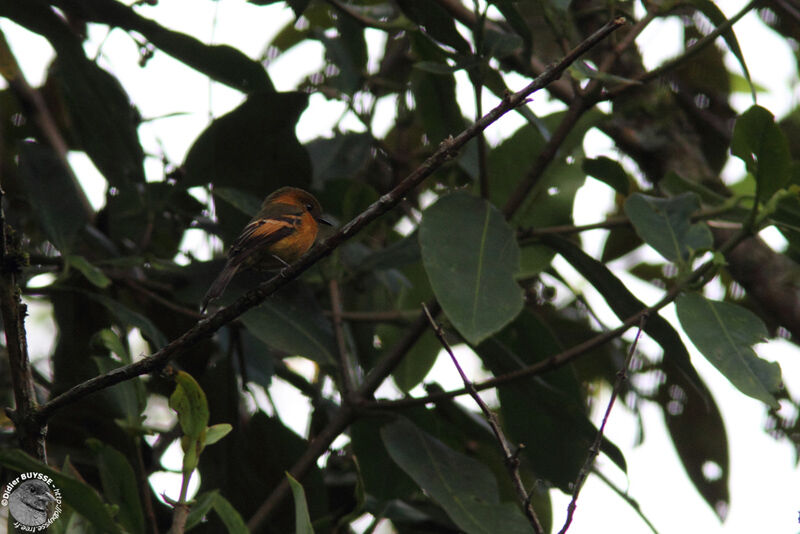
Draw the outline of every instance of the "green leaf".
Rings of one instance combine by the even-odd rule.
[[[213,503],[213,507],[225,526],[228,534],[249,534],[250,532],[240,514],[231,504],[227,499],[220,494],[216,494]]]
[[[95,334],[92,340],[93,344],[97,344],[107,349],[114,354],[118,356],[123,363],[127,364],[132,362],[132,361],[128,352],[118,335],[110,329],[103,329]]]
[[[597,430],[585,413],[583,394],[572,368],[567,366],[545,375],[502,386],[498,390],[505,430],[512,442],[526,444],[522,454],[531,460],[531,467],[539,477],[545,478],[565,492],[569,492],[596,436]],[[523,366],[533,364],[561,352],[563,348],[553,336],[550,327],[525,310],[514,322],[475,349],[486,366],[497,376],[518,370]],[[604,440],[600,449],[624,471],[627,464],[621,451],[608,440]]]
[[[398,465],[392,462],[383,443],[380,433],[382,426],[392,420],[386,415],[376,415],[375,417],[363,418],[356,421],[350,426],[350,437],[353,451],[360,466],[366,491],[371,496],[381,501],[401,500],[411,496],[416,490],[415,484]]]
[[[115,77],[81,54],[65,54],[60,50],[51,73],[56,86],[61,90],[69,117],[71,129],[79,148],[84,150],[109,184],[118,187],[145,182],[144,163],[144,152],[139,140],[137,130],[140,118],[119,81]]]
[[[417,37],[413,42],[416,50],[427,70],[413,69],[410,76],[411,87],[414,97],[416,110],[422,122],[427,137],[432,144],[437,144],[451,135],[455,136],[464,129],[466,123],[460,108],[457,103],[455,78],[448,64],[433,45],[427,40]],[[441,65],[441,72],[432,73],[434,63]]]
[[[193,499],[193,503],[188,514],[185,526],[185,531],[188,532],[203,521],[205,517],[212,507],[216,498],[219,494],[219,490],[213,490],[199,494]]]
[[[72,179],[59,158],[51,148],[31,142],[22,142],[19,151],[19,170],[20,178],[38,223],[48,240],[64,254],[70,250],[77,234],[89,222],[89,213],[83,193]]]
[[[210,445],[216,443],[232,431],[233,427],[229,424],[225,423],[221,423],[210,426],[206,429],[206,434],[205,445]]]
[[[406,419],[399,418],[396,422],[385,426],[381,432],[387,450],[392,459],[432,498],[440,505],[459,528],[468,534],[485,534],[501,532],[505,534],[529,533],[533,530],[515,503],[499,503],[497,482],[490,470],[484,464],[451,449],[437,439],[427,434]]]
[[[757,184],[757,200],[762,201],[768,200],[776,191],[788,185],[791,177],[791,157],[787,140],[780,128],[774,121],[772,113],[766,109],[759,106],[752,106],[738,118],[735,125],[731,142],[731,153],[745,162],[747,170],[755,176]]]
[[[676,300],[677,315],[684,330],[698,349],[734,386],[747,395],[762,401],[776,409],[780,406],[773,395],[781,386],[781,373],[779,364],[760,359],[752,348],[753,344],[764,341],[768,336],[767,329],[760,318],[748,310],[733,304],[709,300],[698,294],[692,293],[683,295]]]
[[[183,434],[193,440],[198,440],[206,430],[209,418],[208,406],[205,394],[195,379],[185,371],[178,371],[175,376],[176,386],[169,399],[169,405],[177,414]]]
[[[440,4],[422,0],[398,0],[397,4],[406,16],[420,26],[422,32],[434,40],[449,46],[462,54],[467,55],[471,54],[471,46],[456,29],[454,18]]]
[[[111,503],[118,507],[117,518],[124,529],[130,533],[145,533],[145,523],[139,496],[137,479],[133,469],[125,456],[119,451],[114,448],[95,439],[89,439],[87,443],[90,449],[94,452],[100,474],[104,497]]]
[[[139,328],[143,336],[157,348],[161,348],[167,344],[167,340],[163,333],[145,316],[131,309],[117,301],[103,295],[84,291],[80,291],[83,294],[102,305],[112,313],[122,325]]]
[[[620,320],[624,320],[646,308],[645,304],[633,295],[627,288],[605,265],[591,257],[576,245],[565,239],[546,235],[543,241],[560,254],[591,284],[597,289]],[[691,363],[689,355],[679,335],[669,322],[658,314],[651,314],[646,322],[645,332],[657,342],[664,350],[664,357],[670,359],[690,383],[700,382],[699,376]]]
[[[214,196],[223,200],[240,211],[240,212],[249,217],[255,216],[258,212],[264,199],[235,188],[223,187],[214,187],[213,192]]]
[[[110,534],[121,533],[120,529],[111,516],[108,508],[94,489],[82,481],[58,471],[35,459],[18,449],[0,450],[0,465],[21,473],[30,472],[38,472],[51,478],[55,487],[60,491],[60,497],[78,513],[88,520],[97,531]]]
[[[691,224],[691,215],[700,208],[699,198],[693,193],[687,192],[672,198],[664,199],[637,193],[633,194],[626,200],[624,209],[640,237],[668,260],[680,263],[686,262],[695,252],[710,249],[713,245],[713,238],[709,229],[704,223]]]
[[[588,158],[583,160],[582,168],[585,173],[603,182],[611,187],[621,195],[629,195],[631,187],[631,179],[620,163],[605,156],[602,156],[595,159]]]
[[[324,316],[316,301],[309,295],[288,297],[283,294],[278,294],[266,300],[259,306],[242,315],[240,319],[254,336],[269,346],[288,355],[298,355],[312,360],[321,365],[330,366],[336,363],[336,346],[330,322]]]
[[[287,472],[286,475],[293,495],[295,506],[295,534],[313,534],[314,530],[312,526],[306,501],[305,493],[301,484]]]
[[[116,2],[108,2],[104,0],[85,0],[80,2],[82,9],[82,18],[115,26],[141,34],[150,43],[181,62],[217,81],[246,93],[275,90],[263,66],[258,62],[251,59],[238,49],[228,45],[208,45],[192,36],[168,29],[156,22],[141,16],[129,6]]]
[[[251,95],[237,108],[213,121],[200,135],[189,150],[184,163],[186,173],[183,184],[187,187],[212,183],[216,186],[233,187],[249,192],[261,197],[283,185],[287,185],[287,177],[292,177],[291,185],[307,187],[310,182],[311,166],[307,153],[297,140],[295,133],[295,125],[300,114],[307,105],[308,95],[299,93],[257,93]]]
[[[115,408],[115,413],[121,414],[123,418],[114,421],[132,435],[140,435],[147,431],[143,428],[144,412],[147,401],[147,393],[143,382],[140,377],[124,381],[109,388],[106,392],[107,402],[111,404],[110,408]],[[121,363],[108,357],[94,357],[93,359],[97,366],[97,370],[102,374],[122,367],[126,362]],[[102,337],[95,336],[91,341],[103,343]]]
[[[111,280],[104,274],[102,270],[92,265],[83,256],[69,255],[65,259],[67,264],[75,268],[82,273],[87,280],[97,287],[102,288],[106,288],[111,284]]]
[[[520,251],[513,232],[497,209],[484,200],[465,193],[459,192],[441,198],[424,212],[419,234],[423,262],[434,292],[443,309],[458,331],[471,343],[476,344],[501,328],[518,314],[523,304],[522,291],[513,278],[519,268]]]

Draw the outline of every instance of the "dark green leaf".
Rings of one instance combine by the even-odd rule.
[[[586,458],[597,431],[586,415],[580,386],[571,367],[564,367],[541,378],[537,377],[499,388],[498,393],[500,400],[505,430],[514,443],[524,443],[523,455],[531,460],[533,469],[538,476],[545,478],[563,490],[568,492]],[[564,350],[546,326],[530,313],[523,312],[517,319],[498,334],[478,346],[476,350],[484,363],[495,375],[501,375],[541,361]],[[617,447],[605,439],[600,449],[624,470],[626,465],[624,457]]]
[[[212,183],[216,186],[239,188],[262,198],[282,185],[309,186],[311,174],[311,163],[305,150],[298,142],[295,133],[296,122],[307,103],[308,96],[300,93],[257,93],[249,96],[239,107],[215,120],[197,139],[189,150],[184,163],[186,174],[182,183],[187,187]]]
[[[449,46],[462,54],[467,55],[471,53],[471,46],[456,29],[454,19],[440,4],[423,0],[398,0],[398,4],[401,10],[423,30],[425,34],[434,40]]]
[[[781,387],[781,373],[779,364],[760,359],[752,348],[753,344],[764,341],[768,335],[767,329],[760,318],[748,310],[733,304],[708,300],[700,295],[692,293],[683,295],[676,300],[677,314],[683,328],[700,352],[735,386],[745,394],[762,401],[774,408],[779,408],[779,404],[773,394]]]
[[[496,57],[501,59],[514,53],[522,47],[524,43],[523,39],[519,36],[515,34],[500,32],[492,30],[487,30],[484,35],[484,54],[489,56]]]
[[[392,458],[422,489],[442,506],[450,517],[464,532],[484,534],[501,532],[510,534],[531,532],[532,528],[514,503],[499,503],[497,482],[489,469],[483,464],[448,447],[405,419],[399,419],[393,423],[384,427],[381,432],[388,452]]]
[[[665,378],[658,390],[657,399],[661,406],[669,433],[679,457],[691,481],[706,501],[719,516],[722,521],[730,500],[728,486],[730,472],[727,436],[721,414],[711,393],[701,379],[690,384],[668,358],[662,362]],[[719,477],[713,476],[713,467],[719,468]]]
[[[144,152],[139,142],[137,129],[140,119],[129,98],[116,78],[83,56],[59,54],[51,74],[63,95],[74,135],[79,147],[83,149],[110,185],[120,187],[145,181],[143,162]]]
[[[106,505],[97,494],[95,490],[84,482],[66,474],[62,473],[35,459],[18,449],[11,450],[0,450],[0,464],[12,470],[23,473],[28,472],[38,472],[51,478],[56,488],[60,491],[62,499],[66,502],[77,512],[89,521],[96,531],[111,534],[122,532],[112,518]]]
[[[89,220],[89,208],[82,191],[69,174],[60,160],[52,149],[32,142],[23,142],[20,148],[19,171],[21,180],[27,192],[27,196],[39,224],[47,238],[64,254],[69,252],[76,236]]]
[[[522,37],[526,49],[530,48],[532,39],[530,29],[528,25],[516,6],[516,0],[492,0],[492,4],[499,10],[508,23],[519,36]]]
[[[312,526],[306,501],[305,493],[301,484],[287,472],[286,475],[294,498],[296,523],[295,524],[295,534],[313,534],[314,530]]]
[[[215,187],[213,190],[214,197],[218,197],[237,209],[243,214],[249,217],[255,216],[258,212],[264,199],[250,194],[244,191],[235,188],[221,187]]]
[[[223,522],[229,534],[249,534],[250,532],[240,514],[225,497],[220,494],[216,494],[213,503],[213,508]]]
[[[285,297],[274,295],[259,306],[242,315],[241,320],[253,335],[271,347],[290,355],[299,355],[310,359],[321,365],[333,365],[336,360],[336,347],[330,323],[323,315],[317,303],[309,296]]]
[[[372,157],[371,150],[373,141],[371,135],[364,133],[347,133],[336,135],[332,138],[318,138],[310,142],[306,146],[313,165],[313,172],[314,182],[318,184],[327,182],[332,179],[351,178],[357,175],[368,163]]]
[[[629,195],[631,186],[631,179],[623,168],[620,163],[605,156],[602,156],[595,159],[585,159],[582,164],[582,168],[585,173],[605,183],[611,187],[621,195]]]
[[[110,503],[116,505],[119,510],[116,516],[122,527],[129,533],[145,533],[145,523],[139,496],[137,479],[133,469],[124,455],[114,448],[95,439],[89,439],[88,446],[95,454],[103,488],[103,495]]]
[[[86,292],[81,292],[86,296],[102,305],[111,312],[122,325],[138,328],[141,332],[142,336],[155,346],[155,348],[161,348],[167,344],[167,340],[163,333],[145,316],[131,309],[119,302],[106,296],[94,293]]]
[[[111,284],[111,280],[104,274],[102,270],[92,265],[83,256],[71,255],[66,256],[66,263],[81,272],[87,280],[97,287],[102,288],[106,288]]]
[[[58,2],[82,19],[108,24],[141,34],[153,45],[180,61],[215,80],[246,93],[262,91],[275,91],[263,66],[259,63],[249,58],[239,50],[227,45],[207,45],[192,36],[168,29],[161,25],[140,15],[131,7],[121,3],[102,0],[62,0]]]
[[[681,263],[690,259],[696,252],[710,249],[713,244],[713,238],[709,229],[704,223],[691,223],[691,215],[700,208],[699,198],[693,193],[685,193],[669,199],[663,199],[635,193],[626,200],[624,208],[640,237],[668,260]]]
[[[352,446],[362,472],[366,491],[371,496],[382,501],[389,501],[397,499],[404,499],[412,495],[416,487],[411,479],[390,458],[381,438],[380,430],[385,423],[392,421],[386,416],[376,416],[357,420],[350,428],[350,435]]]
[[[471,343],[476,344],[501,328],[515,317],[523,306],[522,291],[513,278],[519,268],[519,250],[513,232],[497,209],[482,199],[460,192],[443,197],[424,212],[419,234],[423,262],[434,292],[448,317],[461,334]]]
[[[791,175],[791,158],[787,140],[779,126],[775,124],[773,116],[771,112],[759,106],[753,106],[737,119],[734,129],[731,145],[731,153],[745,162],[747,170],[755,176],[757,184],[757,192],[758,200],[763,201],[767,200],[777,191],[788,185]]]
[[[188,532],[196,526],[200,524],[211,509],[215,500],[219,493],[217,489],[199,494],[194,498],[185,525],[185,531]]]
[[[626,319],[646,308],[645,304],[633,295],[621,281],[604,265],[588,255],[574,244],[564,239],[547,236],[543,241],[560,254],[590,283],[597,289],[620,320]],[[687,351],[679,335],[669,322],[658,314],[650,314],[645,326],[645,332],[663,348],[665,358],[672,359],[677,369],[684,374],[689,383],[701,382],[692,364]]]

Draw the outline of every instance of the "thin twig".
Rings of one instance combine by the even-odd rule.
[[[355,378],[352,371],[352,364],[347,347],[344,331],[344,327],[342,319],[342,305],[339,285],[336,279],[329,280],[329,293],[331,301],[332,313],[332,319],[336,341],[342,378],[342,398],[348,399],[351,392],[355,391],[356,387]]]
[[[412,310],[365,311],[350,311],[342,310],[340,315],[343,321],[360,322],[396,323],[407,324],[419,315],[418,313]],[[333,317],[333,310],[324,310],[323,313],[327,316]]]
[[[639,86],[658,78],[684,64],[689,59],[700,52],[715,41],[718,37],[728,30],[745,15],[757,6],[763,0],[752,0],[737,13],[724,23],[718,26],[711,32],[697,41],[682,54],[674,58],[663,63],[662,65],[635,78],[629,83],[618,86],[604,94],[602,100],[610,100],[616,97],[621,93],[635,86]]]
[[[495,414],[489,408],[474,388],[472,383],[465,374],[444,335],[443,329],[430,313],[427,307],[423,303],[423,310],[438,340],[449,355],[461,378],[468,393],[479,406],[491,428],[497,440],[502,452],[505,464],[521,505],[528,520],[537,534],[543,534],[544,530],[533,508],[531,499],[523,484],[519,472],[519,459],[517,453],[512,451],[504,434]]]
[[[619,488],[607,477],[599,470],[595,468],[592,472],[611,489],[615,493],[630,506],[654,534],[659,534],[659,533],[653,524],[645,515],[642,511],[639,503],[626,492]]]
[[[600,426],[598,430],[594,441],[589,449],[589,453],[585,462],[578,474],[573,490],[573,494],[567,510],[567,517],[563,526],[558,534],[565,534],[572,522],[578,499],[581,490],[594,464],[594,462],[599,453],[605,430],[613,406],[624,382],[627,378],[627,372],[634,354],[635,354],[638,341],[644,329],[648,316],[647,314],[643,314],[640,319],[637,332],[628,352],[628,354],[624,364],[617,374],[616,380]]]

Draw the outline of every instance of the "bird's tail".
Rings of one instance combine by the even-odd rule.
[[[203,299],[201,309],[201,313],[204,313],[208,305],[211,301],[220,297],[237,271],[239,266],[238,264],[233,264],[229,261],[211,285]]]

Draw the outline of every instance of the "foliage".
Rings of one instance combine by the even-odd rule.
[[[3,433],[0,463],[6,471],[40,471],[55,479],[67,503],[61,530],[82,520],[94,532],[154,532],[176,527],[197,532],[347,532],[359,516],[392,523],[397,532],[533,532],[507,474],[509,461],[528,488],[541,525],[553,529],[550,492],[572,493],[597,434],[590,409],[603,386],[613,387],[632,346],[623,333],[641,323],[657,349],[640,352],[618,392],[636,415],[646,405],[659,409],[690,481],[722,519],[729,504],[728,440],[716,400],[692,364],[682,333],[742,393],[762,402],[780,439],[797,440],[796,422],[782,416],[781,404],[798,405],[783,385],[778,364],[760,358],[753,346],[784,331],[794,342],[799,335],[797,289],[799,152],[787,136],[795,123],[755,104],[737,118],[729,100],[740,82],[757,94],[732,25],[714,2],[602,2],[598,1],[288,0],[295,17],[253,58],[230,45],[210,45],[157,21],[160,6],[101,0],[0,0],[0,16],[47,40],[55,52],[42,86],[30,88],[6,39],[0,39],[0,72],[9,84],[0,93],[0,136],[4,237],[2,252],[3,325],[11,325],[15,295],[45,308],[53,323],[52,348],[33,375],[39,405],[72,394],[51,410],[12,413],[17,433]],[[91,58],[84,47],[87,29],[123,32],[139,50],[141,70],[167,58],[241,94],[240,104],[208,122],[179,161],[145,151],[139,134],[145,120],[102,54]],[[266,194],[285,184],[312,190],[337,226],[319,254],[283,276],[249,272],[237,275],[220,304],[229,307],[208,320],[197,305],[225,260],[202,260],[201,244],[233,241]],[[497,387],[497,412],[517,457],[504,458],[494,436],[475,410],[464,408],[427,375],[442,350],[419,307],[423,301],[444,324],[449,339],[478,356],[490,380],[477,388]],[[536,114],[537,106],[507,104],[516,92],[599,28],[622,14],[634,20],[598,43],[532,99],[560,103],[559,111]],[[685,32],[685,52],[654,70],[646,69],[634,39],[651,21],[678,20]],[[279,92],[264,65],[311,42],[325,51],[323,64],[291,91]],[[261,397],[279,378],[310,400],[310,427],[300,436]],[[508,106],[525,124],[491,144],[477,128],[462,149],[454,144],[491,103]],[[175,440],[183,449],[181,502],[162,502],[147,482]],[[295,131],[302,117],[317,114],[318,94],[346,110],[331,132],[303,143]],[[615,196],[614,206],[598,206],[597,225],[575,227],[575,194],[589,179]],[[553,260],[564,259],[617,315],[601,321]],[[69,152],[85,152],[106,183],[101,207],[91,207],[82,168],[70,166]],[[797,40],[797,20],[779,7],[759,13],[778,35]],[[47,465],[34,458],[22,435],[46,424]],[[603,131],[615,147],[599,157],[587,157],[582,144],[591,130]],[[138,352],[165,354],[180,371],[160,374],[164,361],[137,372]],[[28,386],[24,367],[1,387],[7,406]],[[771,225],[786,238],[787,250],[773,250],[753,235]],[[620,471],[628,469],[621,448],[603,437],[598,448]],[[647,306],[636,294],[631,275],[662,293],[661,301]],[[744,162],[745,174],[723,182],[719,172],[732,157]],[[608,235],[597,259],[584,231],[598,228]],[[85,395],[80,388],[97,375],[120,376]],[[12,371],[24,342],[4,337]],[[184,500],[193,472],[202,480],[196,499]],[[171,427],[156,429],[150,417],[169,412]],[[680,325],[671,323],[660,312],[674,301]],[[731,72],[713,38],[737,59]],[[272,0],[251,0],[253,10],[276,9]],[[757,273],[741,264],[746,256],[759,258]],[[354,235],[345,224],[354,219],[368,223]],[[314,371],[300,371],[292,355],[306,359]],[[703,472],[708,463],[720,467],[718,477]],[[635,377],[658,376],[651,388]],[[173,524],[173,505],[187,514]],[[724,291],[703,294],[711,281]]]

